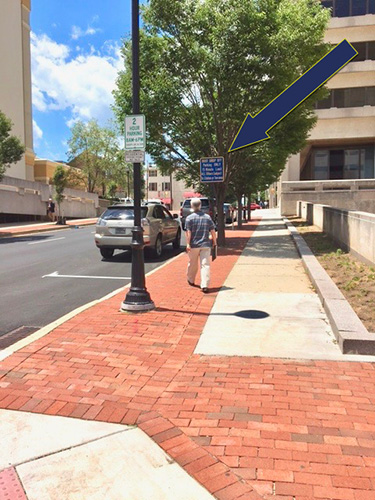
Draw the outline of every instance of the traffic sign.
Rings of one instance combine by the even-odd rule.
[[[224,182],[224,157],[212,157],[210,158],[200,158],[200,166],[201,182]]]
[[[146,136],[145,115],[129,115],[125,117],[125,150],[146,150]]]
[[[137,150],[126,150],[125,153],[125,160],[126,162],[135,163],[143,163],[145,160],[145,151]]]

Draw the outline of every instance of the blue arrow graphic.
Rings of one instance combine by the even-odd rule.
[[[250,146],[250,145],[270,138],[267,132],[272,128],[335,74],[353,58],[357,55],[357,52],[348,41],[345,39],[328,53],[313,66],[258,113],[254,116],[248,114],[241,126],[229,150],[229,152]]]

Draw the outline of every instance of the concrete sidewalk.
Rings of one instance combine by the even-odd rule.
[[[283,220],[278,218],[276,210],[267,210],[251,239],[225,282],[212,310],[194,353],[209,355],[259,356],[301,359],[320,359],[366,361],[375,361],[375,356],[364,356],[344,355],[339,348],[319,298],[307,276],[298,253]]]
[[[279,215],[266,209],[240,231],[227,231],[228,243],[212,266],[211,294],[206,295],[187,285],[185,273],[187,257],[183,254],[147,278],[147,287],[157,306],[156,310],[140,316],[119,313],[123,292],[81,313],[3,360],[0,366],[0,433],[3,452],[0,469],[0,498],[56,499],[205,499],[236,500],[375,499],[375,383],[373,358],[343,356],[334,342],[328,323]]]

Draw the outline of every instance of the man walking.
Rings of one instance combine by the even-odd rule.
[[[198,259],[200,259],[201,275],[201,288],[204,293],[208,293],[208,289],[210,278],[210,264],[211,244],[216,247],[216,235],[214,223],[209,215],[201,212],[201,201],[198,197],[191,200],[191,207],[194,211],[186,219],[186,234],[187,244],[186,249],[189,256],[189,261],[187,271],[187,278],[189,285],[193,286],[198,269]]]
[[[52,222],[55,222],[55,204],[50,196],[47,206],[47,212],[48,216]]]

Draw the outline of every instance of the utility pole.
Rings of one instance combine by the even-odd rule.
[[[146,201],[148,201],[149,197],[149,165],[147,161],[146,166],[146,197]]]
[[[173,174],[171,170],[170,175],[170,210],[173,210],[173,193],[172,188]]]
[[[141,163],[134,163],[134,226],[132,232],[132,261],[131,286],[121,306],[121,311],[134,312],[144,312],[152,310],[155,306],[145,286],[144,251],[143,229],[141,225]],[[132,0],[132,100],[133,114],[136,115],[140,113],[140,100],[139,96],[140,90],[139,63],[139,0]]]

